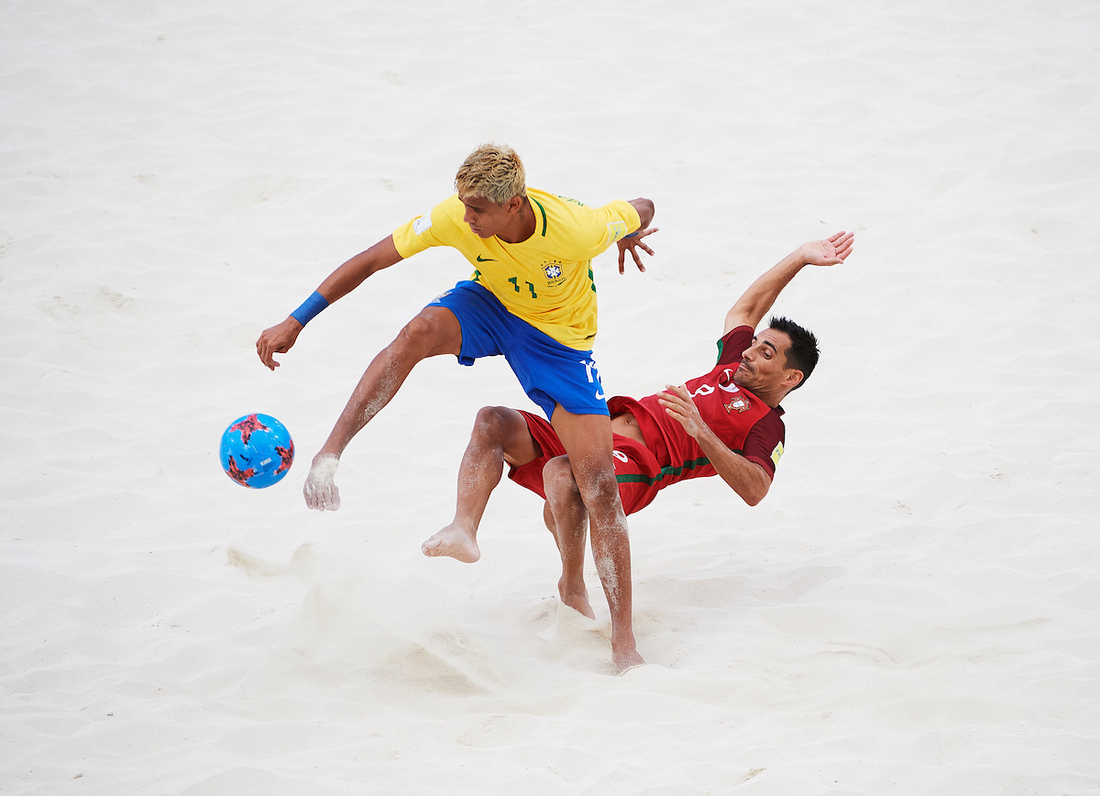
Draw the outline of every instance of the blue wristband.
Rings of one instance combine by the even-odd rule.
[[[301,306],[291,313],[291,317],[298,321],[303,327],[318,314],[329,306],[328,300],[318,292],[314,291],[310,297],[300,305]]]
[[[638,234],[637,230],[636,232],[627,235],[622,239],[627,239],[636,237]]]

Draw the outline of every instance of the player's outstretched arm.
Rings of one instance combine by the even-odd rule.
[[[324,280],[316,291],[329,305],[353,290],[374,273],[402,260],[390,235],[367,250],[346,261]],[[292,315],[280,323],[265,330],[256,342],[257,353],[262,363],[273,371],[279,364],[272,356],[278,353],[286,353],[294,344],[304,325]]]
[[[704,421],[685,386],[666,385],[666,392],[661,394],[659,401],[669,415],[681,423],[687,433],[697,441],[721,478],[750,506],[755,506],[765,497],[770,488],[771,478],[764,468],[736,453],[725,445]]]
[[[851,253],[854,242],[854,233],[839,232],[829,238],[805,243],[766,272],[752,284],[727,313],[723,334],[739,326],[746,325],[755,329],[781,292],[805,265],[830,266],[842,263]]]
[[[629,237],[619,240],[617,244],[619,250],[618,265],[620,275],[625,273],[625,257],[628,251],[633,259],[639,271],[644,272],[646,270],[638,253],[638,249],[645,251],[648,255],[653,256],[654,252],[643,239],[659,230],[659,228],[649,228],[655,213],[655,207],[651,199],[639,198],[629,202],[639,214],[640,220],[640,226]]]

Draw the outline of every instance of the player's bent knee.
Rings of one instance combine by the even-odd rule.
[[[472,435],[479,440],[485,442],[502,442],[510,426],[507,408],[496,406],[486,406],[478,410],[475,420]]]
[[[559,456],[547,462],[543,469],[543,481],[548,497],[552,494],[556,497],[563,497],[579,495],[580,491],[571,466],[568,456]]]
[[[423,358],[445,353],[458,354],[461,346],[461,330],[457,321],[451,313],[443,314],[435,308],[426,308],[404,326],[393,345],[403,354]]]
[[[406,324],[399,335],[398,341],[402,348],[424,351],[431,348],[438,334],[438,327],[422,315],[418,315]]]
[[[587,506],[598,505],[614,501],[618,502],[619,497],[617,481],[613,470],[607,471],[600,470],[595,472],[587,472],[579,474],[574,474],[576,487]]]

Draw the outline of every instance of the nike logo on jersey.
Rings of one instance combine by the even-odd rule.
[[[477,262],[492,262],[497,261],[493,258],[485,258],[480,255],[478,255],[476,259]]]
[[[724,392],[735,393],[740,391],[738,387],[733,382],[733,376],[735,369],[725,368],[718,382],[718,388]]]

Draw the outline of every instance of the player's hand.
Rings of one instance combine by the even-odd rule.
[[[618,267],[620,275],[625,273],[625,258],[627,251],[629,251],[639,271],[644,273],[646,269],[637,251],[640,248],[652,257],[654,254],[653,250],[644,242],[644,238],[660,230],[654,227],[641,230],[631,237],[620,239],[617,244],[619,250]]]
[[[677,420],[691,437],[696,438],[707,427],[700,414],[697,407],[685,386],[666,385],[666,391],[659,396],[659,402],[665,410],[667,414]]]
[[[851,253],[854,243],[854,234],[841,231],[827,239],[807,243],[802,245],[799,250],[801,258],[808,264],[822,266],[830,266],[842,263]]]
[[[281,364],[273,359],[273,355],[277,353],[286,353],[294,344],[303,326],[293,318],[289,317],[279,324],[264,330],[256,343],[257,353],[262,363],[273,371]]]

